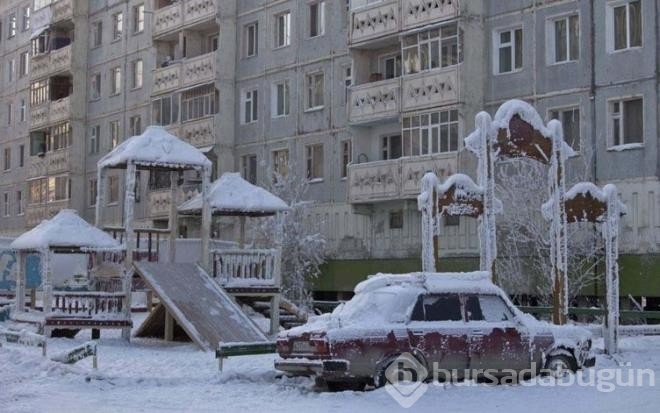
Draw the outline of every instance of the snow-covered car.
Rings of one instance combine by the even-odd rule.
[[[277,351],[280,357],[275,362],[275,368],[291,376],[300,375],[313,376],[326,383],[330,390],[363,389],[366,385],[383,386],[386,381],[386,370],[401,354],[410,353],[428,371],[452,371],[457,379],[479,370],[493,369],[497,372],[508,371],[538,373],[542,369],[575,371],[580,368],[594,366],[595,359],[591,353],[591,335],[588,330],[574,326],[554,326],[519,311],[500,288],[493,284],[487,271],[467,273],[436,273],[378,274],[359,284],[352,299],[336,308],[334,312],[311,319],[307,324],[280,333],[277,339]]]

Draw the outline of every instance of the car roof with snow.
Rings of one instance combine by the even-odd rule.
[[[355,293],[358,294],[369,292],[391,286],[408,286],[421,288],[431,293],[444,293],[448,292],[459,293],[494,294],[501,294],[501,289],[492,283],[490,273],[485,271],[475,271],[473,272],[418,272],[399,274],[387,274],[379,273],[358,284],[355,288]]]

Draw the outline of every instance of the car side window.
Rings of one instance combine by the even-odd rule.
[[[480,305],[478,296],[474,295],[469,295],[465,297],[465,305],[466,317],[468,321],[480,321],[484,320],[484,316]]]
[[[411,320],[416,321],[462,321],[460,300],[457,294],[443,294],[441,295],[430,295],[420,296],[414,308],[411,316]]]
[[[514,316],[511,310],[502,299],[501,297],[494,295],[482,295],[477,298],[483,317],[482,319],[488,322],[497,322],[513,320]]]

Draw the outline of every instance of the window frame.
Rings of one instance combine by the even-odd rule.
[[[145,7],[144,3],[143,3],[133,6],[132,10],[133,12],[133,35],[140,34],[144,32],[145,24]]]
[[[131,90],[136,90],[142,88],[144,83],[144,63],[142,58],[132,60],[131,65]]]
[[[582,125],[582,111],[581,106],[578,101],[578,103],[553,107],[549,107],[547,110],[547,116],[548,120],[556,119],[562,122],[562,126],[564,130],[563,116],[565,112],[577,110],[579,115],[578,128],[579,133],[578,140],[577,145],[578,143],[577,150],[573,145],[569,145],[574,151],[577,156],[582,148],[581,142],[582,143],[583,130]],[[559,118],[553,117],[553,112],[557,112],[559,117]],[[564,135],[564,141],[566,141],[566,137]]]
[[[305,78],[305,112],[309,112],[321,110],[325,107],[325,73],[322,69],[306,73]],[[321,85],[321,95],[317,94],[317,90],[319,82],[318,77],[320,76],[322,82]],[[321,100],[320,105],[316,100],[317,96],[321,96]],[[310,101],[314,98],[314,102]]]
[[[440,110],[411,114],[412,115],[402,117],[401,129],[402,149],[402,157],[416,156],[439,155],[457,153],[461,148],[461,128],[460,113],[457,107]],[[442,151],[443,141],[443,127],[446,127],[447,150]],[[424,131],[426,131],[427,150],[424,152]],[[456,136],[454,141],[452,132],[454,124]],[[435,141],[437,138],[437,150],[433,150]],[[452,143],[456,143],[456,147],[452,150]],[[407,140],[407,132],[409,132],[410,141]],[[446,120],[443,120],[443,114],[446,114]],[[434,121],[434,115],[437,115],[437,121]],[[434,131],[438,132],[434,139]],[[422,121],[427,117],[426,124]],[[416,147],[415,143],[416,139],[418,143]],[[417,154],[415,148],[419,149]],[[455,118],[452,117],[455,112]]]
[[[116,96],[121,94],[122,88],[122,72],[120,66],[116,66],[110,69],[110,92],[109,96]]]
[[[103,38],[103,24],[102,20],[98,20],[91,23],[92,31],[92,47],[90,48],[94,49],[102,46]]]
[[[309,183],[323,182],[324,178],[324,144],[320,142],[305,145],[305,154],[306,172],[305,176]],[[320,153],[316,153],[314,152],[320,148]],[[316,172],[320,172],[317,176]]]
[[[258,178],[258,159],[257,154],[246,154],[241,156],[241,171],[243,179],[251,183],[256,185]],[[251,167],[254,166],[254,169]]]
[[[107,179],[107,197],[106,206],[118,205],[120,197],[119,194],[120,185],[119,180],[120,180],[118,175],[110,175]]]
[[[271,116],[273,119],[287,117],[290,113],[290,85],[288,79],[284,79],[277,81],[273,82],[271,88]],[[282,87],[283,94],[282,97],[282,104],[283,108],[282,113],[279,112],[280,94],[280,87]]]
[[[241,124],[246,125],[254,123],[258,121],[258,103],[259,97],[258,88],[254,87],[255,88],[247,88],[242,90],[241,97]]]
[[[400,56],[401,54],[401,75],[406,77],[414,74],[446,69],[458,66],[462,61],[461,43],[460,30],[458,22],[449,22],[434,28],[417,32],[403,37],[401,42]],[[443,45],[450,40],[452,45],[455,44],[456,50],[455,61],[453,53],[445,54]],[[455,25],[455,33],[447,36],[443,36],[443,29],[450,27]],[[433,54],[434,50],[437,54],[437,66],[433,68]],[[426,55],[426,65],[422,68],[422,56]],[[445,61],[450,63],[445,65]]]
[[[287,176],[289,172],[290,152],[288,148],[279,148],[271,151],[272,163],[273,172],[278,174],[283,177]]]
[[[124,30],[123,25],[123,12],[117,12],[112,14],[112,42],[116,42],[122,40]]]
[[[244,58],[249,58],[253,57],[258,56],[259,42],[258,40],[259,36],[259,26],[258,21],[254,21],[243,26],[244,52]],[[249,36],[251,36],[251,29],[253,38]]]
[[[341,156],[340,171],[340,179],[345,180],[348,178],[349,172],[348,170],[353,158],[352,149],[352,138],[348,138],[340,141],[340,152]]]
[[[501,28],[498,28],[493,31],[493,75],[504,75],[518,73],[524,69],[524,25],[519,25]],[[501,61],[500,56],[500,50],[505,47],[510,47],[510,57],[511,69],[508,71],[500,71],[500,65]],[[510,39],[507,43],[502,43],[501,38],[501,34],[505,33],[510,32]],[[521,33],[521,45],[518,47],[515,34],[519,29]],[[518,49],[520,49],[520,67],[516,66],[516,57]]]
[[[100,152],[101,130],[100,123],[90,127],[89,144],[88,155],[96,155]]]
[[[606,4],[606,47],[609,54],[619,53],[620,52],[642,48],[644,44],[643,38],[644,34],[643,11],[642,13],[643,2],[640,0],[618,0],[620,1],[610,2]],[[616,8],[622,7],[623,5],[625,7],[626,19],[626,46],[618,49],[616,47],[616,33],[615,16],[614,12]],[[639,3],[640,10],[639,45],[631,46],[630,3],[635,3]]]
[[[326,0],[316,0],[308,3],[307,11],[308,23],[308,28],[307,35],[309,39],[313,39],[324,36],[326,31],[326,17],[327,19]],[[317,7],[316,12],[315,20],[316,24],[316,34],[313,34],[312,17],[313,13],[312,10],[315,5]]]
[[[581,40],[582,36],[581,29],[580,12],[572,12],[548,17],[546,21],[546,59],[547,65],[559,65],[579,61],[581,53]],[[562,21],[565,23],[565,28],[566,43],[565,45],[566,55],[564,60],[557,60],[557,40],[556,36],[557,30],[557,24]],[[574,17],[577,21],[577,39],[571,40],[571,21]],[[577,43],[577,56],[571,56],[573,41]]]
[[[23,190],[18,190],[15,192],[16,200],[16,215],[19,216],[23,216],[25,212],[24,203]]]
[[[273,49],[275,50],[287,47],[291,45],[292,33],[292,14],[290,10],[286,10],[278,13],[274,15],[274,26]],[[284,30],[282,34],[283,38],[284,39],[280,39],[280,29],[282,24],[284,24]],[[284,18],[284,23],[279,19]],[[283,42],[280,45],[280,40]]]
[[[608,150],[615,150],[643,148],[645,146],[644,125],[645,110],[644,107],[644,95],[632,95],[634,96],[617,97],[611,98],[606,101],[607,118]],[[640,100],[642,113],[641,114],[642,121],[641,130],[642,134],[640,142],[633,142],[625,143],[626,136],[624,137],[626,116],[624,107],[626,102],[634,101],[636,100]],[[615,143],[614,138],[614,123],[615,119],[619,120],[619,139],[624,142]],[[614,116],[613,109],[612,110],[614,102],[619,104],[619,110],[618,115]]]

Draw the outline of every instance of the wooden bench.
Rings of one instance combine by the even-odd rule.
[[[254,343],[220,343],[215,353],[215,357],[219,360],[218,363],[219,370],[222,371],[223,365],[223,359],[228,357],[249,355],[270,354],[276,352],[276,342],[256,342]]]

